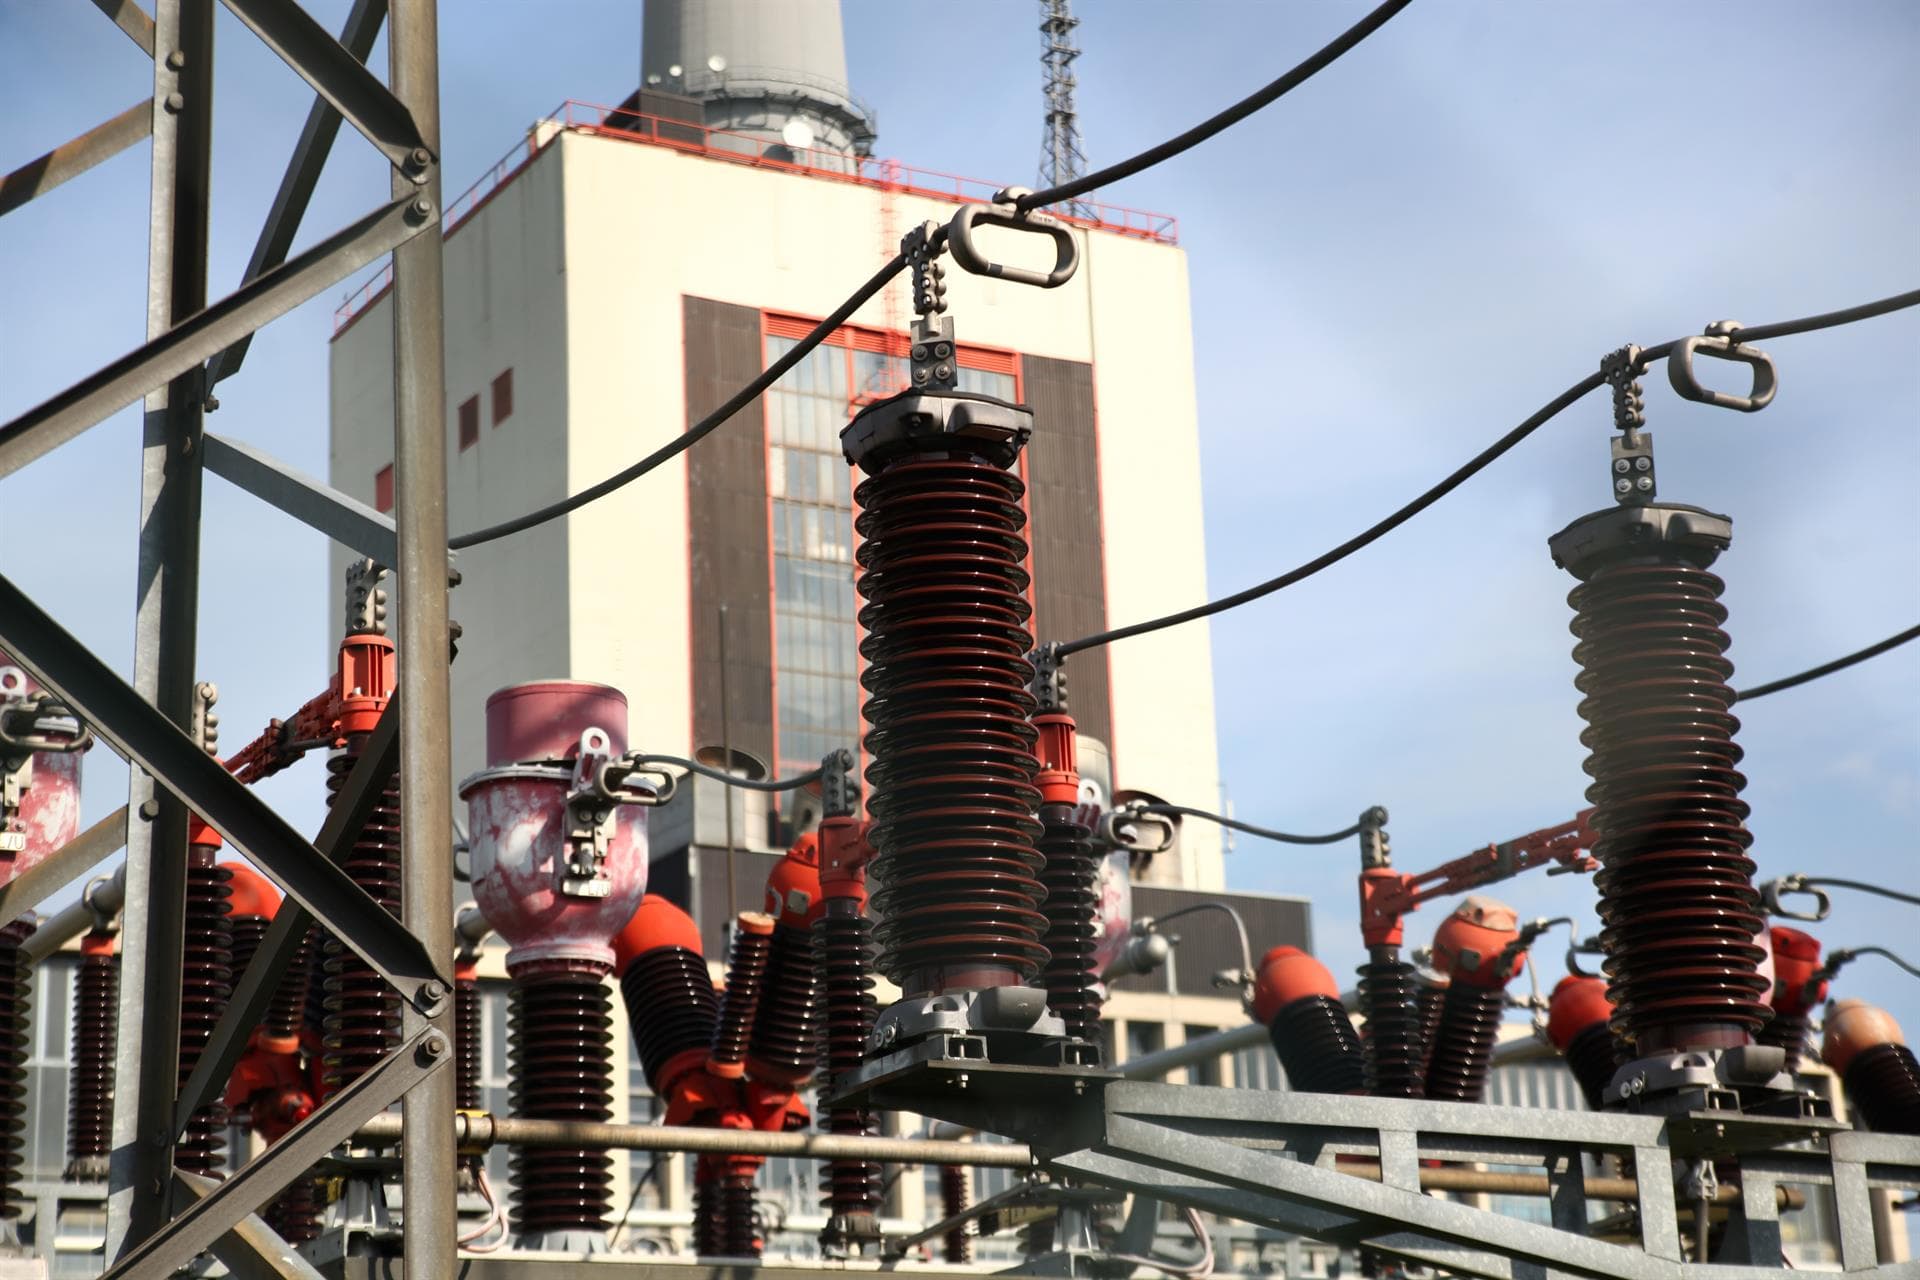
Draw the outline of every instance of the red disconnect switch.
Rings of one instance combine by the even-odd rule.
[[[1522,967],[1524,953],[1516,950],[1509,955],[1507,948],[1518,936],[1517,914],[1512,907],[1486,896],[1471,895],[1437,928],[1433,944],[1434,966],[1457,982],[1484,987],[1503,987]]]
[[[1036,781],[1041,793],[1041,804],[1078,805],[1080,780],[1077,768],[1077,726],[1072,716],[1064,711],[1038,713],[1031,718],[1038,734],[1034,753],[1040,767]]]

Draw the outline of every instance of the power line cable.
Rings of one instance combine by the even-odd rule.
[[[1920,897],[1879,885],[1849,879],[1797,876],[1792,878],[1795,883],[1795,888],[1819,886],[1836,887],[1869,893],[1920,907]]]
[[[1361,533],[1289,572],[1214,601],[1139,623],[1104,631],[1060,645],[1057,652],[1063,657],[1102,645],[1222,613],[1291,586],[1337,563],[1374,542],[1429,507],[1519,444],[1545,423],[1605,382],[1598,370],[1579,381],[1433,487]],[[1920,289],[1853,307],[1810,317],[1739,329],[1731,335],[1735,343],[1808,332],[1864,320],[1920,304]],[[1642,363],[1667,357],[1682,339],[1675,339],[1643,350]]]
[[[1796,687],[1842,670],[1882,654],[1920,637],[1920,624],[1850,654],[1796,674],[1736,692],[1734,701],[1743,702]]]
[[[1016,207],[1023,212],[1069,200],[1157,165],[1213,137],[1279,99],[1327,67],[1406,7],[1412,0],[1387,0],[1327,45],[1260,90],[1179,135],[1130,158],[1068,182],[1020,197]]]
[[[630,758],[637,764],[657,764],[680,768],[740,789],[762,792],[779,792],[793,790],[820,780],[824,771],[819,767],[797,776],[785,779],[755,780],[714,768],[693,760],[670,755],[648,753],[635,755]]]
[[[897,253],[840,306],[789,350],[720,406],[674,440],[625,469],[592,486],[562,500],[504,522],[450,538],[447,546],[454,551],[488,543],[557,519],[614,492],[689,449],[760,396],[885,287],[906,266],[905,256]]]
[[[1273,830],[1207,811],[1173,804],[1149,804],[1135,808],[1133,812],[1197,818],[1254,836],[1278,842],[1299,845],[1325,845],[1337,843],[1359,833],[1363,824],[1357,823],[1340,831],[1317,835],[1301,835]]]

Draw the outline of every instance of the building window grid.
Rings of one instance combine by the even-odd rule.
[[[814,768],[827,751],[844,746],[860,751],[859,599],[854,589],[854,476],[841,451],[839,432],[857,409],[907,383],[904,337],[861,329],[841,329],[816,348],[767,393],[765,404],[775,700],[775,772],[784,776]],[[961,347],[957,381],[961,389],[1017,402],[1019,391],[1017,356]],[[798,341],[769,316],[762,355],[768,363],[791,350]]]

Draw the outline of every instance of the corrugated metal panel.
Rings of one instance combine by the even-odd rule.
[[[688,454],[691,632],[695,746],[721,742],[718,605],[728,605],[729,728],[733,745],[767,760],[773,759],[773,691],[763,403],[757,400]],[[763,369],[760,313],[753,308],[689,297],[683,298],[686,398],[689,425],[714,409]]]
[[[1035,414],[1034,436],[1026,451],[1030,504],[1036,640],[1066,641],[1107,628],[1096,422],[1091,365],[1085,363],[1029,356],[1022,359],[1022,395]],[[1112,744],[1111,701],[1106,650],[1098,649],[1072,658],[1069,679],[1070,706],[1081,731]]]

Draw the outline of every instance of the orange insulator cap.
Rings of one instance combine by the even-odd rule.
[[[1557,983],[1550,997],[1547,1032],[1550,1040],[1557,1049],[1564,1053],[1573,1039],[1584,1030],[1597,1023],[1603,1024],[1611,1019],[1613,1007],[1607,995],[1607,982],[1600,977],[1582,977],[1569,975]]]
[[[117,940],[117,932],[110,929],[94,928],[84,935],[79,946],[82,956],[112,956],[115,952]]]
[[[823,904],[818,858],[818,838],[811,832],[803,836],[773,868],[767,879],[765,909],[781,925],[804,929],[819,915]]]
[[[1774,987],[1772,1005],[1776,1012],[1789,1015],[1805,1014],[1825,999],[1829,985],[1824,980],[1810,993],[1806,986],[1819,967],[1821,958],[1821,943],[1811,935],[1786,926],[1774,925],[1770,932],[1774,969]]]
[[[1518,935],[1517,912],[1502,902],[1475,894],[1464,900],[1440,925],[1436,932],[1432,950],[1435,967],[1454,979],[1476,987],[1503,987],[1520,969],[1523,957],[1516,955],[1504,967],[1497,963],[1502,952]]]
[[[1339,987],[1329,970],[1310,954],[1295,946],[1275,946],[1263,956],[1257,969],[1253,1009],[1256,1020],[1267,1025],[1280,1009],[1302,998],[1314,996],[1340,997]]]
[[[229,872],[229,914],[233,916],[256,916],[270,920],[274,916],[282,900],[280,893],[270,881],[249,864],[242,862],[223,862],[218,865]]]
[[[613,940],[617,968],[622,974],[636,956],[663,947],[680,947],[702,955],[699,930],[689,915],[677,905],[661,895],[647,894],[628,922]]]
[[[1826,1019],[1821,1057],[1831,1069],[1843,1075],[1859,1052],[1886,1044],[1905,1044],[1904,1037],[1898,1024],[1885,1010],[1856,999],[1846,999],[1831,1006]]]
[[[1032,716],[1032,722],[1038,734],[1034,750],[1040,768],[1035,781],[1040,790],[1042,804],[1078,805],[1080,778],[1077,767],[1077,729],[1073,717],[1065,712],[1046,712]]]

